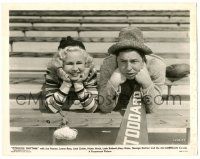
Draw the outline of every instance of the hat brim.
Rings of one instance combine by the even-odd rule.
[[[122,41],[112,45],[108,50],[109,53],[116,55],[120,50],[127,49],[133,49],[143,53],[144,55],[148,55],[153,53],[151,49],[144,44],[140,42],[137,41],[125,40],[123,41]]]

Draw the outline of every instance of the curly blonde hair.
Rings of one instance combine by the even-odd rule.
[[[91,68],[91,70],[94,66],[93,58],[83,49],[78,46],[69,46],[62,49],[63,48],[59,49],[59,50],[53,57],[51,61],[48,65],[48,68],[52,68],[51,69],[54,73],[55,77],[57,73],[57,76],[59,76],[58,72],[56,71],[60,68],[64,69],[63,68],[64,66],[63,64],[64,60],[67,56],[67,55],[69,52],[80,51],[84,56],[86,60],[85,65],[86,68]]]
[[[51,64],[57,68],[63,68],[63,64],[64,60],[67,56],[67,55],[69,52],[80,51],[82,53],[83,53],[84,56],[86,60],[85,66],[87,67],[85,68],[89,68],[93,66],[94,64],[93,59],[85,50],[80,48],[81,47],[75,46],[67,46],[69,47],[65,47],[64,49],[59,49],[58,53],[55,54],[52,59]]]

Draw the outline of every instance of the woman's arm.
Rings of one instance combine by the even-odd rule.
[[[59,84],[58,80],[56,80],[53,76],[51,72],[51,70],[47,70],[47,74],[45,76],[45,83],[43,87],[43,91],[45,95],[45,106],[50,112],[55,113],[56,113],[61,110],[61,106],[62,107],[64,102],[66,101],[68,94],[69,91],[71,86],[71,83],[64,81],[63,81],[61,85]]]
[[[85,84],[83,84],[83,81],[79,80],[80,81],[76,81],[72,84],[74,84],[75,91],[83,107],[86,112],[95,112],[96,108],[97,110],[98,104],[97,99],[98,95],[97,88],[97,76],[96,71],[94,72],[91,71],[91,72],[87,78]],[[90,80],[87,80],[88,79]]]

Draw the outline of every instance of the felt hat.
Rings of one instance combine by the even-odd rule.
[[[133,49],[143,53],[145,55],[151,54],[153,53],[151,49],[147,46],[144,43],[143,35],[140,29],[135,27],[128,27],[121,29],[121,30],[119,34],[119,42],[116,43],[111,46],[108,50],[109,53],[114,54],[116,55],[120,50],[129,49]]]

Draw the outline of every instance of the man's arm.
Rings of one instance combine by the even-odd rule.
[[[112,111],[116,106],[120,91],[120,86],[118,87],[117,85],[119,84],[114,84],[115,80],[112,80],[111,77],[116,69],[116,57],[111,55],[105,59],[104,60],[102,66],[101,64],[100,72],[99,89],[99,108],[102,112],[106,112],[107,113]]]
[[[150,113],[155,111],[162,102],[162,91],[164,86],[166,73],[166,66],[163,60],[160,59],[155,57],[149,57],[151,58],[147,60],[147,65],[148,71],[152,81],[152,83],[148,88],[142,89],[141,90],[143,94],[143,102],[145,103],[147,112]]]

